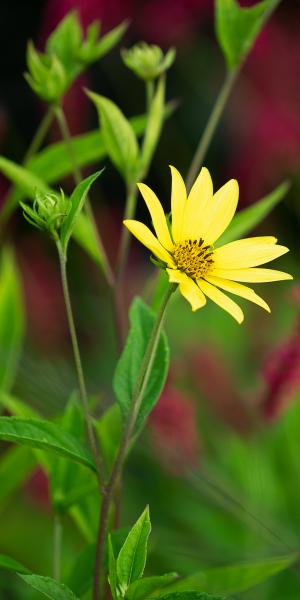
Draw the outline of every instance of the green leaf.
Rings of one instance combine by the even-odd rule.
[[[82,209],[90,188],[94,181],[98,178],[102,171],[99,171],[94,174],[88,177],[79,183],[74,190],[70,198],[71,208],[68,214],[63,223],[60,234],[60,240],[65,255],[66,253],[68,244],[76,223],[79,215]]]
[[[165,77],[161,77],[158,82],[156,91],[153,99],[151,105],[141,152],[142,156],[141,158],[142,168],[141,166],[143,172],[147,172],[154,152],[156,148],[161,131],[163,122],[165,95]]]
[[[81,465],[71,461],[67,461],[59,457],[53,456],[50,462],[50,487],[53,506],[61,511],[65,511],[82,498],[96,491],[98,484],[92,473]],[[85,427],[82,409],[74,393],[68,401],[65,411],[59,421],[59,425],[81,443],[83,443],[85,438]]]
[[[136,580],[135,582],[131,583],[126,593],[126,598],[129,600],[146,600],[146,598],[151,597],[154,592],[163,592],[163,588],[178,578],[177,573],[169,573],[164,575],[147,577],[140,579]]]
[[[6,569],[12,571],[20,573],[29,573],[29,570],[20,563],[12,558],[6,555],[0,554],[0,568]]]
[[[119,553],[117,560],[117,572],[118,586],[120,589],[123,596],[130,585],[130,583],[142,577],[146,563],[148,538],[151,530],[151,526],[149,513],[149,509],[147,506],[144,511],[129,533]]]
[[[111,590],[112,595],[114,600],[118,600],[117,585],[117,570],[116,563],[113,546],[112,543],[111,535],[109,535],[108,540],[108,574],[109,572],[108,578]]]
[[[161,600],[226,600],[222,597],[218,596],[200,592],[194,591],[189,590],[184,592],[173,592],[168,594],[156,596]]]
[[[114,376],[113,385],[117,400],[120,406],[123,417],[126,418],[130,410],[144,355],[155,321],[155,315],[145,303],[138,297],[133,300],[130,310],[129,315],[131,326],[123,352],[118,362]],[[157,401],[163,388],[168,371],[169,361],[169,350],[166,337],[163,331],[160,337],[153,363],[151,373],[145,390],[135,428],[139,429]]]
[[[110,31],[104,36],[99,41],[96,46],[96,53],[95,58],[99,59],[100,58],[110,51],[113,47],[117,45],[123,36],[128,26],[128,22],[126,20]]]
[[[81,247],[83,249],[86,251],[87,255],[99,265],[103,268],[103,257],[100,250],[94,227],[87,215],[82,212],[78,216],[73,233],[73,237]]]
[[[103,456],[107,472],[110,472],[112,466],[116,456],[117,450],[118,450],[122,434],[122,421],[120,407],[116,402],[110,407],[109,407],[95,424],[99,438]]]
[[[134,181],[136,176],[139,159],[139,153],[137,140],[133,129],[130,123],[116,104],[106,97],[88,91],[87,94],[94,103],[97,109],[100,121],[101,130],[103,134],[103,138],[107,152],[111,160],[125,180],[130,183]]]
[[[185,592],[190,590],[203,591],[210,593],[220,593],[233,594],[245,591],[259,584],[289,567],[299,559],[299,555],[294,553],[287,556],[256,562],[224,567],[207,569],[183,579],[168,586],[168,591],[175,592]]]
[[[29,449],[22,447],[12,447],[4,453],[2,453],[0,463],[0,508],[2,508],[8,500],[12,494],[18,490],[36,466],[37,462],[33,452]]]
[[[74,594],[67,586],[56,581],[48,577],[41,576],[32,574],[27,575],[19,574],[22,580],[33,588],[52,600],[79,600]]]
[[[71,11],[66,16],[58,25],[47,40],[46,49],[49,55],[54,54],[63,65],[66,73],[70,82],[77,76],[82,69],[77,57],[81,45],[82,31],[80,23],[76,11]]]
[[[2,256],[0,271],[0,391],[9,391],[14,381],[16,370],[24,335],[24,315],[21,288],[20,278],[17,265],[12,250],[4,249]]]
[[[240,238],[244,236],[262,222],[264,218],[268,215],[279,202],[284,198],[290,187],[289,182],[283,182],[269,194],[259,201],[244,209],[238,212],[227,229],[218,241],[218,246],[222,245]]]
[[[36,191],[45,192],[50,192],[50,189],[39,176],[36,175],[27,169],[1,156],[0,157],[0,171],[10,180],[17,186],[23,189],[24,194],[30,198],[34,198]]]
[[[217,38],[223,52],[229,69],[234,69],[244,60],[254,44],[267,19],[277,6],[281,0],[264,0],[250,7],[241,7],[237,0],[216,0],[216,8],[215,13],[216,21],[215,25]]]
[[[91,457],[87,450],[77,440],[77,439],[52,423],[44,420],[16,417],[6,417],[0,416],[0,440],[13,442],[21,445],[50,451],[80,463],[88,467],[95,471],[95,466]]]

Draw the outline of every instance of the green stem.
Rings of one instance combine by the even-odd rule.
[[[53,120],[54,116],[54,106],[50,105],[47,110],[42,119],[36,132],[26,153],[23,159],[23,164],[26,164],[33,155],[36,154],[43,142]]]
[[[61,516],[56,512],[54,515],[53,541],[53,578],[58,581],[60,581],[61,569],[61,560],[62,538],[63,529],[62,525]]]
[[[94,430],[92,417],[89,411],[89,406],[88,397],[83,370],[77,335],[74,319],[69,290],[66,265],[66,258],[59,242],[57,242],[57,247],[59,256],[60,264],[62,286],[66,310],[75,363],[77,374],[81,400],[83,407],[87,431],[90,447],[94,458],[99,481],[100,481],[100,475],[103,471],[102,466],[102,461],[99,454],[97,442]]]
[[[131,235],[128,229],[123,226],[122,228],[121,239],[119,249],[117,264],[117,281],[119,282],[122,278],[126,265],[128,257],[130,240]],[[137,187],[135,183],[127,186],[126,202],[125,204],[124,219],[133,219],[135,214],[136,209],[137,195]]]
[[[104,551],[107,532],[110,505],[113,499],[116,485],[121,475],[124,462],[131,438],[133,433],[140,408],[149,379],[151,372],[160,336],[168,303],[172,294],[177,287],[177,284],[171,284],[168,288],[156,317],[156,319],[143,359],[131,404],[131,408],[124,428],[122,437],[108,483],[104,491],[103,501],[101,507],[97,541],[94,575],[93,600],[99,600],[100,584],[100,574],[103,561]]]
[[[215,103],[212,111],[205,128],[201,137],[193,159],[186,179],[186,184],[188,191],[191,189],[192,185],[198,174],[203,163],[204,158],[208,149],[217,127],[223,111],[239,72],[239,67],[233,70],[228,72]]]
[[[154,93],[154,82],[153,80],[149,80],[147,81],[146,82],[146,100],[147,112],[149,113],[151,106]]]
[[[77,186],[83,179],[81,170],[78,165],[77,162],[72,141],[72,137],[68,125],[64,112],[60,105],[55,108],[56,118],[61,131],[62,136],[65,141],[73,171],[74,180]],[[115,279],[106,254],[98,228],[94,216],[89,198],[87,197],[85,204],[85,211],[92,225],[102,261],[103,271],[107,281],[110,287],[114,287]]]

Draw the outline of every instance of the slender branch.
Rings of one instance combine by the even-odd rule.
[[[102,461],[98,449],[97,441],[94,430],[92,417],[89,411],[89,405],[87,392],[83,370],[77,335],[74,319],[70,296],[68,282],[66,266],[66,258],[59,242],[57,242],[57,247],[59,256],[61,273],[61,279],[69,328],[78,380],[80,395],[83,407],[87,431],[90,446],[95,462],[99,480],[100,482],[100,475],[103,471],[102,466]]]
[[[44,115],[35,134],[27,151],[23,159],[23,164],[26,164],[33,155],[36,154],[43,142],[54,118],[54,105],[49,105],[47,110]]]
[[[62,136],[66,144],[73,172],[74,180],[77,186],[83,178],[81,170],[77,162],[72,141],[72,138],[64,112],[60,105],[55,108],[55,113]],[[110,287],[114,287],[115,280],[114,275],[108,260],[103,244],[95,219],[89,198],[87,198],[85,204],[85,210],[93,228],[102,260],[103,272]]]
[[[212,111],[205,128],[201,137],[193,159],[186,179],[186,183],[188,191],[190,190],[195,179],[198,174],[203,163],[204,158],[208,149],[217,127],[223,111],[239,72],[239,67],[233,70],[228,72],[215,103]]]
[[[131,404],[131,408],[124,429],[121,441],[108,483],[105,489],[103,500],[101,507],[97,542],[94,575],[93,600],[99,600],[100,584],[100,574],[102,566],[107,529],[110,505],[113,499],[116,485],[120,477],[128,448],[133,433],[140,408],[152,369],[168,303],[172,294],[177,287],[177,284],[171,284],[168,288],[156,317],[156,319],[143,359]]]
[[[130,240],[131,235],[129,231],[126,227],[122,227],[121,239],[119,249],[117,263],[117,281],[119,282],[122,278],[126,265],[128,257]],[[124,219],[130,219],[134,218],[136,208],[137,196],[137,187],[135,182],[134,184],[128,185],[127,188],[126,201],[124,213]]]
[[[60,581],[61,569],[61,561],[62,539],[63,528],[62,525],[61,516],[56,512],[54,515],[53,541],[53,577],[55,580]]]
[[[154,93],[154,82],[153,80],[149,80],[147,81],[146,82],[146,100],[147,112],[149,113],[151,106]]]

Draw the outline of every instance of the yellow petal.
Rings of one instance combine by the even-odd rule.
[[[214,267],[224,269],[246,268],[258,266],[273,260],[289,251],[289,249],[283,246],[278,245],[269,241],[265,242],[265,238],[263,237],[259,238],[250,238],[238,240],[225,245],[219,248],[214,251]],[[270,236],[271,241],[277,239]]]
[[[238,201],[239,190],[237,181],[232,179],[223,186],[214,194],[211,206],[211,213],[208,219],[206,230],[204,234],[204,239],[207,244],[213,244],[223,233],[230,223],[235,213]]]
[[[222,292],[208,282],[201,279],[197,282],[199,286],[203,293],[224,310],[228,312],[239,324],[243,322],[244,318],[243,312],[239,306],[232,300]]]
[[[178,270],[172,269],[166,269],[169,276],[169,281],[172,283],[178,283],[181,294],[186,298],[191,305],[193,311],[195,311],[202,307],[206,304],[206,299],[204,295],[199,288],[195,282],[184,273]]]
[[[182,228],[184,211],[187,198],[186,193],[186,189],[185,184],[182,177],[179,172],[176,168],[170,165],[172,180],[171,206],[172,222],[172,231],[173,239],[175,243],[180,240],[181,230]]]
[[[159,241],[167,250],[172,251],[174,246],[171,238],[167,224],[165,215],[161,204],[154,192],[146,184],[140,183],[138,187],[145,201],[151,216],[153,224],[157,237]]]
[[[213,267],[210,271],[209,275],[217,276],[226,279],[243,282],[251,282],[256,283],[263,282],[268,282],[293,279],[293,276],[287,273],[276,270],[270,269],[259,268],[233,269],[221,269]]]
[[[207,220],[207,213],[213,197],[213,186],[210,174],[206,168],[202,168],[189,194],[186,204],[184,215],[183,225],[181,233],[181,240],[191,239],[195,239],[199,240],[203,235],[206,228]]]
[[[267,312],[271,312],[270,308],[266,302],[258,295],[256,294],[254,290],[248,287],[236,282],[223,279],[218,277],[212,276],[207,276],[206,280],[210,283],[221,288],[230,293],[232,293],[248,300],[264,308]]]
[[[160,243],[155,237],[148,227],[147,227],[142,223],[135,220],[126,220],[122,222],[134,236],[143,244],[158,258],[170,266],[176,266],[170,254],[164,249]]]

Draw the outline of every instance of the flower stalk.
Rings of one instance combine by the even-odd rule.
[[[110,505],[113,499],[116,486],[121,476],[124,463],[129,446],[135,427],[137,419],[148,381],[151,374],[153,364],[169,301],[173,293],[177,289],[177,284],[169,285],[158,312],[154,326],[150,337],[148,343],[133,396],[130,411],[126,422],[124,428],[122,437],[109,480],[104,490],[103,501],[101,507],[97,540],[94,574],[93,600],[99,600],[100,586],[100,576],[104,554],[105,543],[107,535],[107,529]]]

